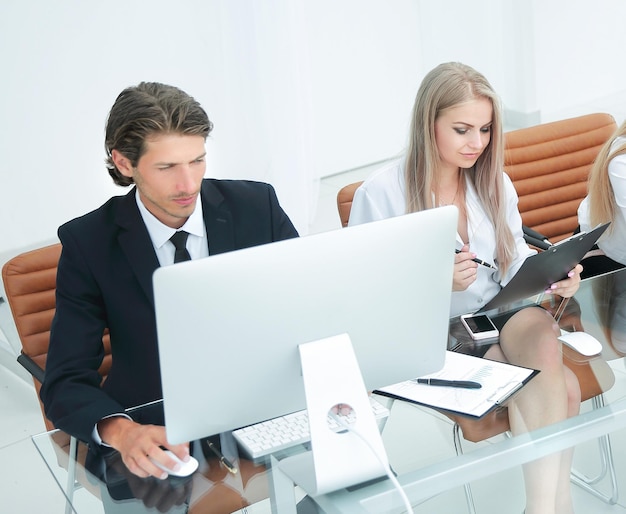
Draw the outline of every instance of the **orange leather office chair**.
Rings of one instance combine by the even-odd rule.
[[[555,243],[571,235],[578,226],[577,209],[587,193],[587,180],[590,169],[601,147],[611,136],[618,126],[611,114],[595,113],[587,115],[538,125],[505,133],[505,170],[512,180],[519,197],[518,206],[524,225],[545,236],[550,242]]]
[[[5,263],[2,269],[2,278],[7,298],[21,343],[22,349],[17,361],[32,375],[36,392],[38,397],[44,375],[52,320],[55,312],[56,272],[62,244],[58,243],[17,255]],[[84,460],[84,456],[79,456],[77,440],[62,432],[58,432],[53,435],[58,464],[68,470],[68,482],[66,488],[66,493],[71,502],[73,492],[84,485],[95,495],[100,494],[94,487],[76,468],[76,459]],[[110,369],[111,361],[109,336],[106,330],[103,336],[105,356],[99,371],[104,380]],[[45,415],[43,404],[39,401],[46,430],[55,429],[52,423]]]
[[[340,189],[337,195],[337,207],[342,227],[347,227],[353,199],[355,193],[358,188],[364,181],[360,181],[358,182],[352,183],[345,186]]]
[[[18,360],[32,375],[36,391],[38,396],[44,376],[50,333],[50,329],[55,310],[56,272],[62,244],[58,243],[18,255],[6,262],[2,269],[2,277],[7,298],[21,343],[22,350]],[[104,380],[110,369],[111,362],[109,334],[105,331],[103,338],[105,349],[105,356],[99,371]],[[42,405],[40,404],[46,428],[50,430],[55,427],[45,416]]]

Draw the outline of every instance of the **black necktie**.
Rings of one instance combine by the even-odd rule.
[[[187,238],[189,234],[185,231],[178,231],[169,239],[175,247],[174,263],[191,260],[190,255],[186,247]]]

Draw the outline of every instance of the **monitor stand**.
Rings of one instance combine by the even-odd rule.
[[[278,462],[280,470],[310,495],[316,496],[354,485],[386,475],[388,460],[353,348],[348,334],[340,335],[299,345],[310,431],[311,451],[288,457]],[[348,406],[354,410],[357,420],[349,425],[363,437],[344,429],[335,432],[328,423],[329,409],[347,411]]]

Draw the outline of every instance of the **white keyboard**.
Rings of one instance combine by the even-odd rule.
[[[303,410],[297,412],[238,429],[233,431],[233,435],[243,450],[250,458],[254,459],[310,442],[310,438],[307,411]],[[389,409],[369,395],[370,402],[374,416],[377,421],[383,420],[389,416]],[[330,426],[339,429],[340,425],[330,416],[328,418]],[[348,415],[343,417],[347,423],[355,421]]]

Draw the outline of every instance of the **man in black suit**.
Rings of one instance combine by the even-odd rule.
[[[58,267],[56,310],[51,332],[45,379],[41,392],[47,417],[59,428],[98,448],[104,445],[117,449],[130,472],[142,477],[153,476],[163,478],[164,474],[151,459],[170,466],[174,463],[161,448],[168,448],[184,461],[189,457],[188,445],[171,445],[167,442],[164,427],[157,424],[137,423],[124,414],[124,409],[162,398],[152,283],[152,274],[157,267],[174,263],[175,248],[169,237],[181,230],[188,232],[186,248],[192,259],[295,237],[299,235],[280,205],[271,185],[256,182],[205,179],[205,142],[213,126],[199,103],[179,89],[156,83],[142,83],[121,92],[111,110],[106,129],[107,168],[116,185],[136,185],[126,196],[114,197],[94,211],[61,226],[58,232],[63,248]],[[111,333],[112,367],[104,384],[97,371],[103,358],[102,334],[106,327]]]

